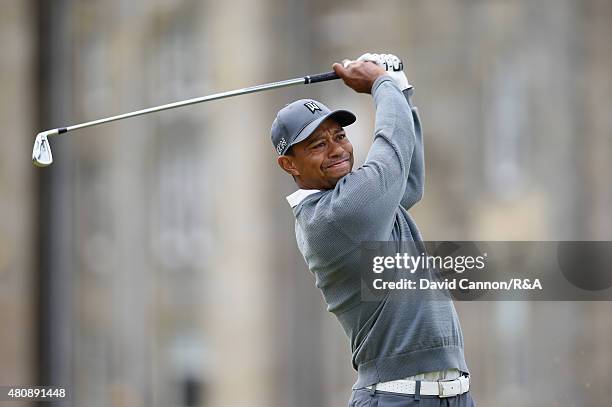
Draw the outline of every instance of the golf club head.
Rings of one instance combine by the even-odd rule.
[[[34,165],[40,167],[44,167],[48,166],[53,163],[53,159],[52,154],[49,142],[46,136],[53,134],[58,134],[51,131],[43,132],[37,134],[33,147],[32,158]]]

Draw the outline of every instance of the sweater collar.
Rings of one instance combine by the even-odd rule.
[[[292,208],[296,207],[298,205],[307,197],[315,193],[320,192],[320,190],[312,189],[300,189],[286,197],[287,200],[291,207]]]

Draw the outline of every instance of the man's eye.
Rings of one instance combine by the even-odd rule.
[[[320,143],[318,143],[314,145],[313,144],[313,148],[320,148],[324,146],[324,143],[322,142]]]
[[[341,139],[339,140],[346,138],[346,135],[342,133],[338,134],[338,139]]]

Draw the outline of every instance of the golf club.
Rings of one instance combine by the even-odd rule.
[[[33,147],[32,158],[34,164],[39,167],[46,167],[53,163],[53,159],[49,142],[47,137],[63,134],[70,131],[142,115],[199,103],[272,89],[302,84],[309,84],[338,79],[338,77],[335,72],[327,72],[303,77],[249,87],[210,95],[167,104],[113,116],[83,123],[44,131],[37,134]]]

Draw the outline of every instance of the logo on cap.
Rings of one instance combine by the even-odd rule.
[[[308,102],[303,105],[306,107],[310,110],[310,112],[314,114],[318,109],[318,111],[322,111],[322,110],[315,102],[311,101]]]
[[[279,142],[276,148],[277,153],[280,155],[281,155],[283,150],[287,145],[287,143],[284,137],[279,141]]]

